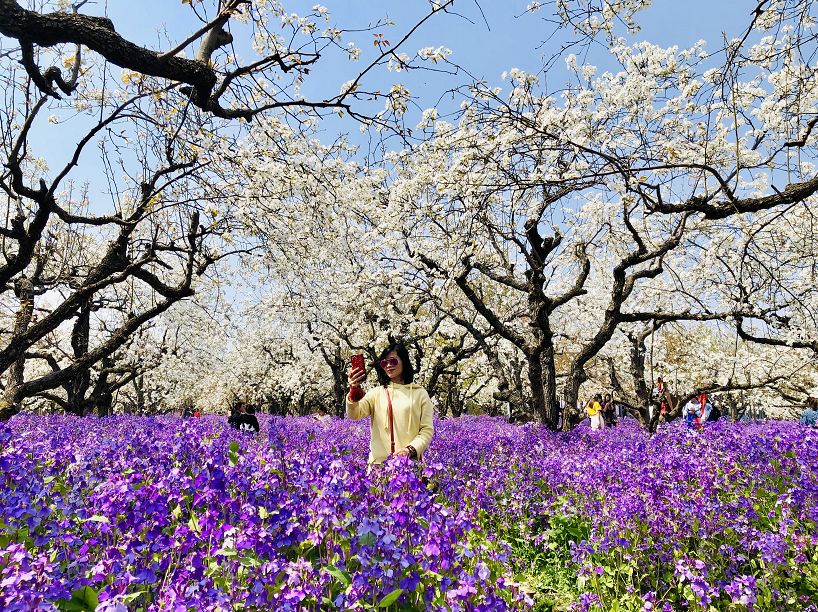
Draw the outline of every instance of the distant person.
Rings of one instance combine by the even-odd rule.
[[[383,350],[375,367],[380,384],[366,392],[364,396],[356,401],[348,394],[346,400],[346,416],[352,419],[368,418],[370,422],[370,451],[368,460],[370,464],[380,464],[392,455],[420,459],[430,443],[434,433],[433,408],[428,394],[424,388],[413,382],[415,373],[406,348],[402,343],[394,343]],[[359,387],[366,378],[366,370],[357,368],[350,371],[348,381],[351,388]]]
[[[718,421],[721,417],[721,412],[717,405],[711,405],[708,415],[706,419],[707,422],[714,422]]]
[[[710,402],[706,393],[700,393],[698,400],[701,407],[701,422],[703,423],[709,421],[713,406]]]
[[[602,413],[602,398],[601,394],[596,394],[587,404],[586,411],[590,419],[591,430],[599,430],[603,429],[605,425]]]
[[[331,416],[327,413],[326,408],[322,405],[318,406],[317,414],[313,415],[314,419],[318,421],[322,424],[328,424],[331,420]]]
[[[812,397],[808,397],[807,400],[806,407],[801,416],[800,421],[801,424],[809,427],[818,427],[818,398]]]
[[[242,403],[237,401],[231,405],[230,410],[230,414],[227,421],[228,425],[233,428],[238,429],[238,419],[240,415],[244,412],[244,407]]]
[[[616,425],[617,417],[614,403],[612,399],[612,395],[610,393],[606,393],[602,403],[602,413],[605,427],[612,427]]]
[[[186,419],[192,417],[193,415],[193,411],[189,403],[186,403],[183,408],[182,414],[182,418]]]
[[[194,408],[193,413],[193,417],[195,418],[199,418],[201,417],[201,413],[199,409],[198,408]]]
[[[260,432],[260,425],[255,413],[255,407],[251,405],[246,407],[245,412],[240,418],[238,428],[240,431],[256,433]]]
[[[658,408],[661,415],[665,415],[669,412],[670,408],[668,401],[668,394],[670,393],[670,389],[661,376],[659,376],[655,387],[652,393],[653,399],[654,397],[656,407]]]
[[[683,408],[683,415],[685,423],[689,431],[699,431],[702,426],[702,406],[698,397],[692,397]]]

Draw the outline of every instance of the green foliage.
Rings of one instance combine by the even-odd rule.
[[[64,612],[94,612],[99,604],[97,592],[93,588],[86,586],[72,592],[72,596],[70,600],[61,600],[56,603],[58,609]]]

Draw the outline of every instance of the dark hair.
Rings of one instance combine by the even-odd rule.
[[[378,378],[380,384],[387,387],[391,381],[389,377],[380,365],[380,361],[384,359],[390,352],[395,351],[403,365],[403,380],[405,384],[413,383],[415,372],[406,347],[401,343],[395,343],[390,345],[382,351],[378,359],[375,364],[375,368]]]
[[[251,405],[247,405],[246,409],[246,413],[251,415],[255,414],[256,411],[255,406]]]

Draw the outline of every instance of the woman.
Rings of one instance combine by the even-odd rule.
[[[586,410],[590,419],[591,430],[600,430],[604,428],[604,422],[602,412],[602,398],[601,394],[596,394],[588,404]]]
[[[606,393],[602,405],[602,411],[605,428],[616,426],[616,416],[615,405],[612,399],[612,395],[610,393]]]
[[[370,418],[370,443],[369,464],[380,464],[391,455],[420,459],[428,447],[434,432],[433,421],[433,409],[427,392],[420,386],[413,383],[414,371],[406,349],[401,343],[391,345],[384,350],[375,366],[380,385],[370,390],[358,401],[353,401],[348,393],[346,400],[346,416],[352,419]],[[363,368],[350,371],[348,379],[350,387],[360,386],[367,376]]]
[[[818,427],[818,398],[812,397],[811,396],[807,398],[806,407],[800,418],[800,424],[810,427]]]

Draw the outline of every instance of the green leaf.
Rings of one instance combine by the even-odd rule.
[[[351,583],[351,579],[350,575],[346,572],[339,569],[334,566],[330,566],[327,571],[340,582],[341,582],[346,589]]]
[[[238,442],[234,441],[229,445],[228,459],[232,467],[237,464],[239,455],[239,446]]]
[[[197,534],[200,534],[201,530],[198,520],[195,513],[191,513],[191,517],[187,524],[192,531]]]
[[[378,607],[385,608],[389,606],[394,603],[403,592],[403,589],[399,588],[388,594],[379,602]]]
[[[78,601],[62,599],[55,601],[56,608],[62,612],[88,612],[85,604]]]
[[[370,546],[374,544],[377,539],[375,535],[371,532],[367,532],[359,536],[357,541],[360,546]]]
[[[84,522],[96,522],[106,524],[110,524],[110,520],[106,517],[101,515],[93,515],[93,516],[89,518]]]
[[[82,610],[93,612],[99,604],[97,592],[91,586],[85,586],[72,592],[72,596],[67,609]]]
[[[140,597],[144,595],[144,592],[140,591],[139,592],[129,593],[130,594],[119,595],[117,599],[123,603],[130,603],[134,601]]]
[[[242,566],[251,568],[261,565],[261,561],[250,556],[246,556],[239,559],[239,562]]]

